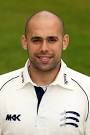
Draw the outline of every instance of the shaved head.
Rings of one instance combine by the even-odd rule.
[[[23,48],[27,50],[30,62],[30,68],[33,69],[33,73],[38,72],[36,73],[40,72],[40,74],[47,73],[54,71],[58,71],[60,67],[60,65],[63,49],[66,49],[68,45],[69,41],[69,37],[68,35],[64,33],[64,28],[62,19],[53,13],[48,11],[42,11],[35,13],[33,16],[29,17],[26,23],[25,30],[25,35],[22,35],[22,44]]]
[[[40,20],[46,20],[49,21],[47,20],[51,21],[49,20],[54,21],[56,22],[56,26],[57,24],[60,28],[60,32],[61,31],[63,35],[64,33],[64,24],[62,19],[60,18],[62,17],[59,17],[55,14],[51,12],[47,11],[40,11],[36,13],[27,19],[25,27],[25,35],[27,38],[27,34],[31,31],[30,30],[29,26],[35,22],[38,22]]]

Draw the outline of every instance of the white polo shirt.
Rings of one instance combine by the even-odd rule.
[[[29,61],[27,61],[25,67],[21,69],[0,76],[0,135],[90,135],[90,121],[89,102],[89,98],[88,93],[90,86],[83,88],[79,82],[74,77],[76,73],[78,78],[79,78],[80,74],[77,72],[73,71],[73,74],[70,74],[70,70],[65,64],[62,60],[61,65],[61,67],[59,72],[56,78],[47,88],[47,89],[42,98],[38,109],[38,114],[37,111],[37,105],[38,101],[34,87],[36,84],[33,83],[29,76],[28,71]],[[88,77],[85,77],[85,81],[89,80]],[[82,75],[83,77],[84,79],[84,75]]]

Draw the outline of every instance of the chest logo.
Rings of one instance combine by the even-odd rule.
[[[6,116],[6,120],[9,121],[21,121],[20,118],[21,114],[16,115],[18,114],[7,114]]]
[[[74,111],[66,111],[62,113],[61,116],[62,116],[61,120],[60,120],[62,124],[60,124],[60,126],[71,125],[77,128],[79,126],[80,114],[78,112]]]

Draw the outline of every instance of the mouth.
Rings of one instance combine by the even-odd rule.
[[[52,57],[53,56],[44,55],[42,56],[38,56],[38,60],[39,59],[41,63],[46,64],[48,64]]]

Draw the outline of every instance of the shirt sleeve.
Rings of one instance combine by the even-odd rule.
[[[87,120],[85,124],[86,124],[85,127],[86,127],[85,131],[85,135],[90,135],[90,78],[84,83],[87,83],[86,87],[85,87],[87,91],[86,91],[88,98],[88,116]]]
[[[0,92],[0,135],[4,135],[3,130],[4,118],[3,120],[4,112],[3,113],[4,104],[3,106],[4,100],[3,102],[4,96],[2,96],[2,89]]]
[[[2,130],[2,122],[1,111],[0,112],[0,135],[3,135]]]
[[[90,114],[89,112],[88,118],[86,122],[86,128],[85,135],[90,135]]]

